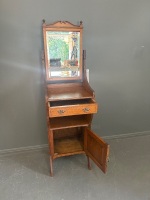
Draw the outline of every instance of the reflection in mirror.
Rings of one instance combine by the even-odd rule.
[[[46,32],[47,52],[49,77],[76,77],[80,76],[80,32],[75,32],[55,31],[46,31]]]

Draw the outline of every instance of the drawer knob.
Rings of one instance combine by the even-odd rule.
[[[62,110],[58,110],[59,115],[60,114],[62,114],[66,111]]]
[[[90,109],[88,108],[84,108],[83,111],[86,112],[90,111]]]

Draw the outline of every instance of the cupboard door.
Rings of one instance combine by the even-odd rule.
[[[106,173],[107,168],[107,164],[109,153],[109,145],[94,133],[89,129],[87,128],[85,128],[84,142],[85,151],[87,155],[88,156],[92,159],[103,172]]]

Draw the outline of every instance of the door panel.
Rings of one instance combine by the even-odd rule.
[[[92,159],[103,172],[106,173],[107,167],[107,163],[109,152],[109,145],[105,142],[99,137],[89,129],[87,128],[85,128],[85,151],[88,156]]]

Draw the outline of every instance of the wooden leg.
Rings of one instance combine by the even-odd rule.
[[[51,155],[50,158],[50,176],[53,177],[53,161]]]
[[[88,169],[91,170],[91,165],[89,156],[87,156],[88,165]]]

